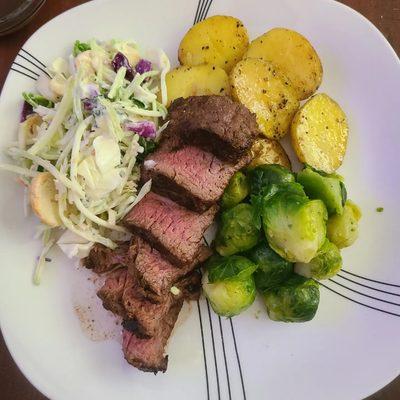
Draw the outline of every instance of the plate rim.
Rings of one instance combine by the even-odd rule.
[[[11,344],[11,333],[5,328],[2,316],[0,314],[0,328],[4,341],[13,361],[17,366],[19,370],[31,385],[43,395],[50,399],[50,386],[46,386],[45,381],[32,372],[28,372],[28,368],[22,359],[17,357],[15,348]],[[348,5],[335,0],[306,0],[310,3],[327,3],[334,7],[341,8],[345,10],[361,21],[374,31],[380,39],[381,43],[390,50],[391,54],[396,61],[400,77],[400,55],[398,55],[386,37],[369,19],[359,12]],[[85,3],[77,5],[68,9],[57,15],[43,24],[30,35],[18,50],[16,56],[11,63],[10,69],[21,50],[27,47],[32,40],[51,23],[61,20],[69,13],[79,8],[89,8],[113,2],[110,0],[92,0]],[[385,379],[383,384],[379,384],[378,388],[372,392],[367,394],[367,396],[373,395],[385,387],[400,376],[400,366],[397,371],[390,377]],[[0,107],[6,100],[4,94],[4,89],[7,88],[12,78],[12,70],[9,69],[0,92]],[[191,0],[195,5],[197,0]],[[220,0],[213,0],[216,2]]]

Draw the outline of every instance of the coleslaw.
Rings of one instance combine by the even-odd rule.
[[[0,165],[2,169],[17,173],[24,184],[28,189],[37,175],[44,172],[50,173],[54,179],[59,222],[56,226],[45,226],[41,228],[44,246],[34,277],[35,284],[40,282],[40,273],[47,253],[55,242],[70,257],[87,255],[94,242],[112,248],[129,233],[118,223],[150,188],[151,182],[144,185],[138,194],[140,173],[138,165],[146,153],[152,150],[165,126],[160,123],[166,116],[167,95],[165,77],[170,68],[169,60],[163,51],[157,50],[143,57],[136,43],[131,41],[113,40],[103,42],[92,40],[84,43],[76,40],[71,55],[67,58],[57,58],[48,68],[48,76],[44,74],[39,77],[36,86],[37,93],[23,93],[25,101],[17,141],[7,151],[14,163]]]

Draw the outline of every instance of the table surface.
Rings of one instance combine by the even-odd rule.
[[[12,62],[24,42],[43,24],[65,10],[86,2],[85,0],[48,0],[31,22],[21,30],[10,35],[0,38],[0,89],[3,84]],[[342,0],[341,2],[346,4],[357,10],[371,21],[381,30],[398,54],[400,54],[400,0]],[[0,334],[0,397],[4,400],[46,400],[27,380],[18,369],[11,357],[6,347],[3,339]],[[378,393],[372,396],[367,400],[395,400],[400,399],[400,376],[398,378]]]

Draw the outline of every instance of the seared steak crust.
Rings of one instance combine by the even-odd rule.
[[[118,247],[114,250],[107,247],[99,243],[94,244],[90,251],[89,255],[83,259],[83,265],[87,268],[93,270],[93,272],[100,274],[110,271],[119,266],[127,266],[129,262],[129,256],[128,252],[129,242],[120,243]]]
[[[235,163],[248,151],[255,139],[260,133],[255,116],[245,107],[239,103],[232,101],[228,96],[194,96],[184,99],[181,98],[174,101],[169,108],[169,123],[164,133],[163,140],[168,140],[169,137],[180,136],[185,143],[194,145],[202,148],[214,154],[223,160],[228,160]]]

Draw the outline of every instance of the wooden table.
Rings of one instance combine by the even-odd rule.
[[[0,39],[0,89],[2,86],[10,66],[18,51],[30,35],[46,22],[67,9],[86,2],[85,0],[48,0],[39,12],[30,23],[20,31]],[[400,0],[342,0],[341,2],[347,4],[361,13],[374,23],[385,35],[398,54],[400,54]],[[1,336],[0,339],[0,399],[5,400],[45,400],[46,398],[42,395],[26,380],[13,361]],[[395,381],[375,395],[371,396],[368,400],[400,400],[400,376]]]

